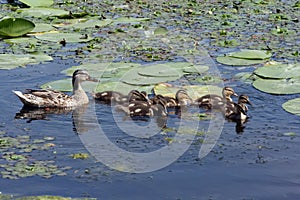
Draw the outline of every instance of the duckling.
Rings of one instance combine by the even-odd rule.
[[[128,106],[124,105],[117,105],[116,108],[117,111],[121,111],[128,115],[132,116],[130,117],[139,116],[160,116],[164,117],[167,116],[167,112],[166,108],[165,103],[163,100],[159,100],[154,104],[152,104],[148,102],[142,101],[133,101],[128,104]]]
[[[141,92],[137,90],[133,90],[129,92],[127,99],[128,102],[140,101],[145,102],[149,102],[149,100],[146,92],[145,91],[141,91]]]
[[[73,90],[73,94],[70,96],[64,93],[54,90],[50,89],[36,90],[29,89],[24,93],[17,91],[13,91],[19,98],[24,105],[30,107],[44,108],[46,107],[50,108],[51,107],[60,108],[81,106],[79,105],[87,104],[89,101],[88,97],[84,90],[82,89],[81,84],[84,81],[93,81],[95,82],[99,80],[91,78],[87,71],[83,70],[77,70],[73,73],[72,82]]]
[[[120,104],[126,102],[128,98],[127,97],[127,96],[120,93],[121,92],[111,91],[104,91],[102,92],[94,93],[91,95],[95,98],[94,99],[102,103],[107,104]]]
[[[238,101],[238,103],[228,102],[226,103],[225,112],[225,117],[228,119],[236,121],[241,120],[245,120],[248,118],[247,114],[248,108],[246,104],[251,105],[252,105],[250,101],[248,96],[246,95],[240,95]]]
[[[192,99],[189,96],[185,90],[178,90],[175,95],[175,98],[171,97],[164,96],[160,95],[156,95],[155,97],[151,99],[155,105],[156,100],[157,101],[165,101],[166,108],[167,107],[177,107],[189,105],[192,103]]]
[[[206,109],[219,108],[221,108],[225,106],[226,102],[232,102],[231,96],[238,96],[231,87],[226,86],[226,87],[223,88],[222,93],[222,97],[218,95],[212,94],[205,95],[199,98],[195,101],[195,104]]]

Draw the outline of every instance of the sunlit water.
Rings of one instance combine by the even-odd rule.
[[[54,79],[60,79],[64,76],[58,72],[74,63],[57,61],[58,64],[49,64],[6,71],[2,70],[0,74],[1,85],[0,90],[0,106],[1,110],[0,121],[1,130],[7,132],[8,136],[28,135],[35,140],[47,136],[55,137],[55,147],[49,151],[42,152],[32,152],[33,156],[40,159],[54,160],[58,166],[72,166],[67,172],[67,176],[58,176],[48,179],[38,177],[24,178],[16,180],[0,179],[0,192],[7,194],[26,195],[40,195],[44,194],[77,197],[85,196],[103,199],[298,199],[300,195],[300,175],[299,171],[300,163],[299,118],[284,111],[281,107],[281,103],[298,95],[275,96],[256,91],[251,85],[232,80],[225,83],[234,87],[238,94],[244,93],[249,95],[253,105],[250,109],[249,113],[251,117],[247,123],[243,133],[238,135],[235,130],[235,124],[231,122],[225,122],[221,135],[213,149],[205,158],[199,160],[198,155],[201,143],[195,140],[187,151],[177,161],[162,169],[147,173],[138,174],[121,172],[111,169],[91,156],[84,160],[75,160],[69,156],[74,153],[88,153],[79,136],[74,126],[74,117],[72,113],[47,115],[47,120],[34,120],[29,123],[25,120],[13,118],[23,108],[17,97],[12,94],[11,90],[23,90],[27,88],[36,88],[41,84]],[[96,104],[95,109],[98,121],[102,126],[111,141],[120,147],[137,152],[149,152],[166,145],[165,135],[158,134],[148,139],[139,138],[124,134],[115,123],[112,114],[126,128],[126,121],[121,113],[114,113],[109,106]],[[179,119],[174,115],[168,118],[167,126],[176,128]],[[136,121],[137,126],[146,126],[150,122]],[[283,136],[288,132],[294,132],[296,136]],[[204,131],[208,124],[204,121],[202,124]],[[224,67],[223,72],[231,72]],[[169,136],[172,137],[172,131]]]

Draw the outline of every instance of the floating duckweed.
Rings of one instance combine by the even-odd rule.
[[[85,153],[74,153],[76,154],[72,154],[71,157],[74,159],[87,159],[89,156],[89,154]]]

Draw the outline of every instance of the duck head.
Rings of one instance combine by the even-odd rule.
[[[238,96],[235,92],[233,88],[226,86],[225,88],[224,86],[222,93],[224,98],[229,99],[227,100],[232,101],[231,98],[232,94],[234,96]]]

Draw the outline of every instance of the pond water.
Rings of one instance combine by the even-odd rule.
[[[23,106],[11,90],[23,90],[27,88],[37,88],[39,84],[64,77],[59,72],[68,67],[77,64],[69,60],[61,61],[58,57],[55,62],[11,70],[2,70],[0,74],[1,85],[0,90],[1,95],[0,104],[0,128],[9,136],[28,135],[32,139],[41,139],[47,137],[54,137],[54,146],[44,151],[34,150],[30,153],[31,159],[42,160],[53,160],[58,167],[67,167],[65,176],[54,176],[48,179],[37,176],[12,180],[4,178],[0,179],[0,192],[4,194],[13,194],[17,196],[32,195],[58,195],[72,197],[92,197],[102,199],[273,199],[298,199],[300,195],[300,176],[299,172],[300,162],[299,117],[286,112],[281,108],[281,104],[295,95],[277,96],[260,92],[256,90],[249,84],[233,80],[228,81],[224,84],[233,86],[238,94],[243,93],[248,94],[253,104],[249,112],[250,116],[243,133],[237,134],[235,130],[235,124],[231,122],[225,122],[224,126],[215,146],[206,157],[199,159],[198,154],[202,143],[194,141],[185,153],[173,163],[161,169],[146,173],[127,173],[112,169],[99,162],[92,156],[86,159],[73,159],[70,155],[76,153],[88,153],[78,133],[78,126],[74,127],[74,113],[56,114],[50,114],[46,116],[47,120],[37,120],[15,119],[15,116]],[[111,141],[123,148],[141,152],[145,151],[149,152],[168,143],[161,136],[153,137],[153,141],[139,138],[132,139],[132,136],[124,136],[115,124],[110,107],[100,104],[95,104],[97,118]],[[175,127],[179,120],[174,114],[168,118],[168,126]],[[220,66],[220,70],[224,74],[232,73],[230,69]],[[137,125],[146,127],[149,122],[138,121]],[[114,118],[122,118],[121,114],[115,114]],[[203,122],[203,128],[207,129],[207,122]],[[291,136],[284,133],[296,133]]]
[[[12,91],[36,88],[47,82],[66,78],[60,71],[79,64],[76,60],[85,62],[132,61],[146,63],[154,61],[185,61],[184,55],[191,55],[197,42],[216,60],[217,56],[239,49],[267,49],[272,51],[274,60],[279,61],[288,61],[299,60],[298,39],[299,16],[296,1],[212,1],[205,1],[200,4],[196,1],[125,1],[100,1],[99,5],[88,1],[57,1],[55,7],[77,13],[86,12],[101,19],[105,18],[116,20],[110,25],[100,29],[92,27],[86,32],[83,28],[80,33],[89,33],[99,38],[94,42],[68,44],[63,48],[56,42],[43,42],[36,46],[36,50],[44,52],[54,57],[52,62],[8,70],[0,70],[0,146],[0,194],[11,194],[15,196],[42,195],[56,195],[68,197],[90,197],[100,199],[268,199],[300,199],[300,147],[300,117],[283,111],[281,104],[300,95],[272,95],[258,91],[249,84],[233,78],[239,72],[253,72],[254,67],[231,67],[217,64],[225,85],[232,86],[238,94],[248,94],[253,105],[249,109],[250,116],[242,132],[236,133],[236,123],[219,120],[221,124],[220,133],[212,143],[212,150],[200,160],[199,152],[204,145],[207,134],[200,134],[208,129],[211,121],[207,120],[199,121],[172,114],[167,117],[167,126],[170,131],[164,134],[159,133],[155,119],[131,121],[122,114],[116,112],[107,105],[99,104],[92,101],[87,108],[73,111],[37,113],[35,120],[14,118],[22,114],[22,104]],[[141,160],[137,169],[134,160],[140,155],[149,153],[173,144],[185,150],[177,153],[172,162],[166,154],[159,154],[152,160]],[[37,170],[31,166],[21,173],[17,171],[16,165],[25,161],[37,164],[52,169],[51,174],[21,177]],[[2,42],[1,52],[20,54],[32,50]],[[131,153],[137,157],[125,157],[119,152],[115,153],[112,144]],[[18,16],[14,10],[3,6],[0,17],[7,15]],[[46,15],[45,19],[32,17],[35,21],[51,24],[55,19]],[[179,127],[184,127],[184,141],[180,142],[181,137],[173,139]],[[19,139],[20,141],[8,148],[2,138]],[[128,17],[150,18],[140,24],[132,23]],[[150,33],[162,28],[169,33],[154,35]],[[73,159],[74,155],[90,155],[85,159]],[[198,132],[196,136],[191,133],[196,122]],[[190,107],[189,112],[196,114],[200,111]],[[140,138],[146,133],[154,135],[149,138]],[[5,4],[10,1],[0,0],[0,4]],[[99,135],[99,126],[105,134]],[[173,156],[173,151],[167,151],[168,155]],[[116,21],[120,17],[125,17],[120,22]],[[190,57],[189,61],[194,62],[194,57]],[[130,23],[122,23],[125,18]],[[103,141],[111,141],[103,146]],[[73,28],[64,31],[74,32]],[[220,118],[214,115],[213,121]],[[134,173],[146,170],[150,172]]]

